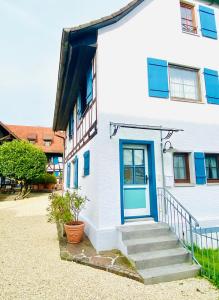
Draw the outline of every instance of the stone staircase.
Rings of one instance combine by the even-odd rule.
[[[120,249],[130,260],[135,266],[140,274],[143,278],[145,284],[152,284],[189,278],[198,275],[200,267],[192,262],[191,255],[180,243],[177,237],[169,228],[167,224],[163,223],[158,223],[151,221],[131,223],[126,224],[118,227],[120,240]]]

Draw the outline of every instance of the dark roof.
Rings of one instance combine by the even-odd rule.
[[[122,19],[124,17],[134,9],[140,4],[146,0],[134,0],[116,12],[112,13],[112,14],[90,22],[73,27],[63,29],[66,31],[73,32],[86,30],[99,29],[101,28],[115,23]]]
[[[58,130],[65,130],[66,128],[59,124],[58,119],[65,116],[60,115],[60,108],[63,89],[63,82],[66,74],[66,70],[68,62],[69,48],[70,39],[77,38],[85,33],[93,32],[99,29],[113,24],[119,21],[133,10],[145,0],[134,0],[118,11],[110,15],[91,22],[74,27],[70,28],[65,28],[63,29],[61,45],[60,57],[59,70],[57,88],[56,100],[55,107],[53,125],[53,130],[57,131]]]

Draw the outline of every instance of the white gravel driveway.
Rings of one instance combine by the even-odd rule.
[[[102,271],[70,262],[61,261],[59,255],[59,248],[55,225],[47,223],[46,218],[47,195],[20,201],[14,201],[0,202],[0,300],[26,299],[30,300],[35,299],[63,300],[68,299],[100,300],[117,299],[131,299],[176,300],[181,299],[196,300],[219,300],[219,293],[205,279],[192,279],[181,281],[150,286],[144,286],[143,284]]]

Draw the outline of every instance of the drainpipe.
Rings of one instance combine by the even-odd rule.
[[[163,190],[164,188],[163,193],[163,199],[159,201],[161,201],[159,205],[163,204],[162,205],[162,209],[164,210],[163,212],[165,216],[165,221],[166,219],[167,212],[166,197],[166,183],[165,174],[164,161],[163,144],[163,132],[164,131],[160,130],[160,146],[161,156],[162,172],[162,180]]]
[[[163,188],[166,188],[165,171],[164,170],[164,162],[163,147],[163,133],[161,129],[160,132],[160,147],[161,155],[162,171],[162,184]]]
[[[65,131],[65,136],[63,137],[64,136],[57,134],[55,131],[55,135],[59,137],[60,138],[62,138],[63,142],[64,151],[63,152],[63,161],[62,165],[63,163],[62,178],[62,195],[63,195],[65,190],[64,189],[64,181],[65,165],[65,154],[66,138],[66,133]]]

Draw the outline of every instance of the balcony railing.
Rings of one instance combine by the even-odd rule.
[[[197,34],[197,28],[191,25],[190,25],[183,23],[182,24],[182,28],[183,32],[192,33],[193,34]]]

